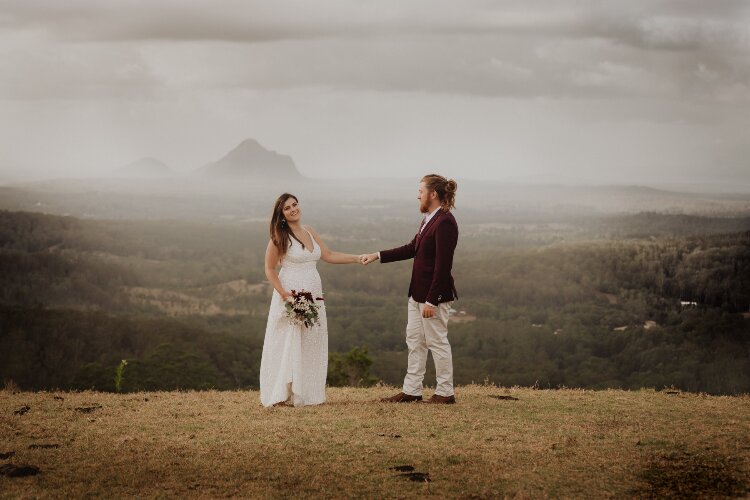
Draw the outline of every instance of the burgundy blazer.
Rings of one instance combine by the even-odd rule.
[[[458,225],[452,213],[439,210],[414,239],[404,246],[380,252],[380,263],[386,263],[414,258],[414,260],[408,296],[421,303],[428,302],[434,305],[444,302],[448,302],[458,298],[451,272],[454,253],[458,239]]]

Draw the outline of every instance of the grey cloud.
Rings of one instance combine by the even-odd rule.
[[[286,10],[277,6],[266,6],[261,2],[234,3],[225,1],[206,5],[186,3],[125,1],[109,4],[91,2],[87,9],[83,3],[64,4],[24,3],[5,0],[0,25],[9,30],[25,29],[39,31],[60,41],[117,42],[159,41],[179,42],[202,41],[220,41],[238,43],[254,43],[284,40],[302,40],[316,38],[344,38],[389,37],[420,35],[512,35],[585,36],[592,33],[592,27],[572,13],[538,11],[510,12],[487,10],[481,13],[447,7],[439,2],[412,9],[392,8],[393,4],[378,2],[385,7],[380,10],[343,8],[331,2],[306,3]]]
[[[335,88],[447,93],[502,97],[645,98],[714,100],[732,88],[734,98],[740,100],[748,98],[742,83],[748,70],[747,65],[734,65],[709,53],[657,52],[644,59],[641,50],[600,39],[544,40],[531,44],[517,38],[456,36],[449,39],[425,36],[415,40],[394,39],[389,41],[355,40],[343,45],[334,40],[324,40],[241,47],[229,61],[220,61],[222,66],[242,67],[226,80],[228,86],[254,88],[331,87]]]
[[[189,2],[172,0],[157,2],[138,0],[125,0],[107,3],[90,0],[72,0],[63,4],[52,0],[45,2],[26,2],[3,0],[1,4],[6,27],[39,29],[58,39],[99,42],[160,40],[169,41],[194,41],[259,42],[327,37],[352,37],[437,32],[441,33],[464,32],[473,28],[461,21],[460,10],[448,2],[415,2],[416,8],[403,9],[404,2],[378,6],[341,1],[318,2],[294,1],[283,2],[230,0]]]
[[[16,98],[48,94],[54,96],[147,95],[170,85],[267,89],[310,87],[446,93],[487,96],[528,97],[705,99],[744,102],[750,101],[748,48],[749,10],[742,1],[652,0],[617,2],[565,1],[532,2],[520,1],[401,1],[355,2],[183,1],[122,0],[117,2],[82,0],[29,2],[0,0],[0,32],[37,34],[38,49],[33,55],[12,57],[17,76],[0,77],[0,90]],[[63,56],[56,65],[44,59],[81,52],[81,44],[112,51],[112,62],[95,58],[90,62]],[[200,65],[183,54],[195,51],[198,43],[206,56]],[[139,59],[133,47],[142,47],[143,60]],[[181,72],[182,78],[171,78],[170,70]]]
[[[163,83],[135,50],[125,47],[114,49],[88,45],[68,47],[48,47],[31,51],[0,48],[0,55],[3,67],[13,69],[0,75],[0,98],[7,99],[33,100],[40,99],[126,99],[155,97],[160,91]]]
[[[643,46],[670,48],[685,48],[715,44],[748,48],[748,5],[741,0],[708,2],[691,0],[607,2],[549,0],[545,2],[468,0],[460,2],[441,0],[385,1],[363,3],[340,0],[317,1],[245,1],[241,0],[203,1],[166,0],[158,2],[146,0],[121,0],[117,2],[103,2],[95,0],[41,1],[1,0],[0,22],[7,27],[23,27],[43,30],[62,39],[102,41],[172,40],[176,41],[207,40],[243,42],[330,37],[390,36],[420,34],[453,34],[605,37]]]

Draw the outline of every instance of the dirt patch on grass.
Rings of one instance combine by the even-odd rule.
[[[35,466],[29,465],[3,464],[5,465],[0,466],[0,476],[5,476],[10,478],[25,477],[35,475],[39,473],[39,468]]]
[[[55,443],[48,443],[50,444],[45,443],[43,444],[32,444],[27,447],[30,449],[56,449],[60,447],[60,445]]]
[[[407,472],[400,475],[412,481],[419,482],[430,482],[429,473],[415,472]]]
[[[520,399],[518,398],[513,396],[507,395],[490,395],[490,397],[495,399],[502,400],[518,401]]]
[[[19,415],[23,415],[27,413],[31,408],[30,406],[26,405],[24,406],[23,406],[17,410],[14,411],[14,414]]]
[[[747,478],[740,472],[737,460],[713,453],[705,452],[692,453],[685,451],[660,452],[649,457],[645,467],[639,477],[644,482],[643,486],[634,492],[635,496],[649,498],[673,498],[744,497],[750,490],[747,486]]]
[[[412,481],[421,482],[431,482],[429,473],[423,472],[416,472],[414,466],[408,465],[399,465],[401,466],[389,467],[389,469],[400,472],[399,476],[406,478]]]
[[[91,413],[97,410],[102,408],[102,406],[100,405],[94,405],[92,406],[86,406],[76,407],[75,410],[80,412],[83,413]]]

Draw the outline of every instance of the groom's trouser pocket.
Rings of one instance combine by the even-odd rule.
[[[436,393],[447,396],[453,394],[453,374],[451,348],[447,338],[448,304],[440,304],[435,311],[435,315],[431,318],[422,318],[424,304],[418,303],[410,297],[408,305],[408,320],[406,330],[406,341],[409,351],[408,368],[404,383],[404,392],[413,395],[421,395],[422,383],[425,373],[428,349],[432,351],[435,363],[437,383]]]

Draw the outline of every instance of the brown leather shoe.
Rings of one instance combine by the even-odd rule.
[[[381,401],[382,402],[402,403],[407,402],[422,401],[422,396],[414,396],[403,393],[405,392],[400,392],[394,396],[386,398],[382,398]]]
[[[446,397],[435,394],[428,400],[424,401],[420,401],[420,403],[429,404],[455,404],[456,400],[454,395],[448,396]]]

